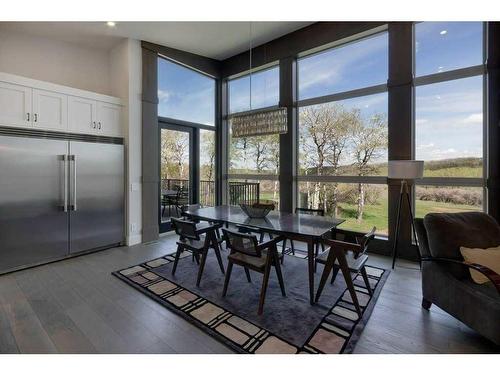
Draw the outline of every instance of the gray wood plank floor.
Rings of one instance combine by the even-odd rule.
[[[0,276],[0,353],[230,353],[229,349],[197,328],[111,275],[112,271],[173,252],[175,239],[174,235],[165,235],[160,241],[150,244],[116,248],[5,275]],[[400,261],[396,270],[391,273],[384,287],[370,319],[355,349],[355,353],[485,353],[498,351],[498,348],[446,313],[433,306],[430,313],[420,308],[420,273],[416,264]],[[371,255],[369,264],[390,268],[389,258]]]

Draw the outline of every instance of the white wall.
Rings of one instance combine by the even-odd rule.
[[[113,96],[121,98],[124,105],[123,111],[126,164],[126,239],[128,246],[141,242],[142,222],[142,197],[141,193],[142,159],[141,147],[142,127],[142,53],[139,40],[124,39],[110,51],[99,49],[92,49],[75,44],[25,34],[6,32],[1,30],[0,35],[0,71]]]
[[[110,68],[108,51],[100,49],[92,49],[61,41],[20,33],[14,33],[2,30],[0,34],[0,71],[77,88],[109,95],[111,94],[109,68]]]
[[[136,40],[126,39],[110,51],[110,77],[111,95],[120,97],[124,102],[124,128],[127,164],[126,175],[127,184],[126,189],[127,204],[126,211],[126,236],[128,245],[140,243],[142,239],[141,233],[142,227],[142,186],[141,182],[142,172],[142,144],[141,140],[142,132],[142,103],[141,99],[142,91],[142,54],[140,42]]]

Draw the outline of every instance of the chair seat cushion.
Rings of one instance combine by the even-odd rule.
[[[177,245],[180,245],[190,250],[199,251],[203,250],[205,238],[200,236],[200,240],[184,239],[180,239],[177,241]]]
[[[229,255],[228,258],[238,264],[247,264],[255,268],[262,269],[265,267],[268,251],[267,249],[262,250],[261,257],[257,257],[244,254],[243,253],[235,252]],[[281,259],[282,255],[278,253],[278,258]]]
[[[355,271],[359,271],[365,264],[368,259],[368,255],[364,254],[359,255],[356,259],[354,256],[354,254],[351,250],[346,253],[346,259],[349,269]],[[326,263],[330,249],[328,249],[319,255],[316,259],[319,263]],[[338,259],[335,260],[335,265],[338,265]]]

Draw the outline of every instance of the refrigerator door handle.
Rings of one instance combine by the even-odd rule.
[[[63,167],[63,210],[64,212],[68,212],[68,185],[67,166],[67,162],[68,158],[66,154],[62,155]]]
[[[69,159],[73,162],[72,174],[73,172],[72,181],[73,188],[72,197],[72,201],[71,210],[73,211],[77,211],[77,167],[76,156],[74,155],[69,155]]]

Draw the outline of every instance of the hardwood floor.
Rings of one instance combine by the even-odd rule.
[[[229,349],[176,315],[111,275],[112,271],[169,253],[173,252],[175,236],[167,235],[157,242],[150,244],[116,248],[5,275],[0,276],[0,353],[230,353]],[[433,305],[430,312],[421,309],[420,273],[416,264],[400,260],[396,270],[391,273],[384,287],[370,319],[355,349],[355,353],[481,353],[494,352],[500,350],[464,325]],[[370,255],[369,264],[390,268],[390,258]]]

